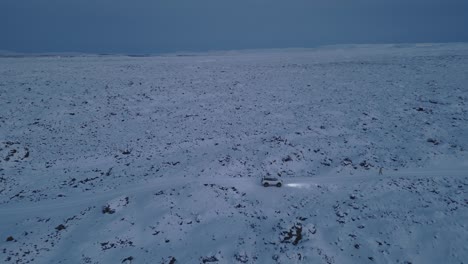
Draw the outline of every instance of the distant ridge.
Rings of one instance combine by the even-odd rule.
[[[363,43],[349,44],[333,44],[314,47],[300,47],[278,48],[249,49],[227,50],[188,51],[181,50],[181,51],[161,53],[94,53],[72,52],[54,52],[34,53],[18,52],[6,50],[0,50],[0,58],[14,58],[37,57],[104,57],[109,56],[140,57],[152,57],[156,56],[171,57],[187,57],[213,55],[223,55],[254,54],[263,54],[283,52],[287,51],[294,52],[314,51],[325,50],[352,49],[384,48],[399,49],[424,48],[448,48],[452,49],[461,48],[466,48],[468,43],[464,42],[454,42],[450,43],[398,43],[376,44],[367,44]]]

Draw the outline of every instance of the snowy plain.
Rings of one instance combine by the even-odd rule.
[[[468,263],[468,44],[420,44],[416,45],[353,45],[310,49],[225,52],[142,57],[122,56],[84,56],[0,57],[0,262],[9,263]],[[263,188],[259,179],[267,175],[282,178],[283,188]]]

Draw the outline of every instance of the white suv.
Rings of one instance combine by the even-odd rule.
[[[263,177],[261,181],[261,184],[265,187],[273,186],[280,187],[282,186],[282,182],[281,180],[277,178],[273,178]]]

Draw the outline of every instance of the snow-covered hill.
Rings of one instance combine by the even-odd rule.
[[[341,46],[310,50],[267,51],[144,57],[112,56],[0,58],[0,259],[6,263],[464,263],[468,258],[468,194],[468,165],[466,152],[468,145],[468,44]],[[284,181],[284,188],[262,188],[259,179],[267,175],[279,177]]]

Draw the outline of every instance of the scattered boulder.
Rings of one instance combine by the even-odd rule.
[[[58,231],[60,231],[66,229],[66,227],[62,224],[61,224],[56,227],[54,228]]]
[[[102,212],[104,214],[113,214],[115,213],[115,209],[113,209],[109,206],[111,205],[107,205],[103,207]]]
[[[215,256],[212,256],[208,257],[202,257],[201,259],[202,263],[208,263],[217,262],[219,261]]]
[[[235,259],[239,262],[244,263],[248,263],[249,259],[248,255],[244,252],[244,253],[235,254]]]
[[[345,166],[352,165],[352,160],[349,158],[345,158],[341,163],[342,166]]]
[[[174,257],[169,257],[171,258],[169,262],[169,264],[175,264],[176,262],[176,258]]]
[[[123,259],[121,263],[126,263],[127,262],[132,263],[132,262],[134,258],[133,256],[130,256],[128,257],[124,259]]]
[[[290,229],[281,233],[281,237],[280,242],[283,243],[292,243],[293,245],[297,245],[302,239],[303,237],[302,232],[303,228],[301,223],[297,223]],[[293,239],[294,237],[294,241]]]
[[[365,160],[363,161],[359,164],[359,165],[365,169],[368,170],[372,167],[373,167],[373,165],[367,161]]]
[[[427,142],[431,143],[435,145],[439,145],[441,143],[437,140],[432,138],[428,138],[427,141]]]

